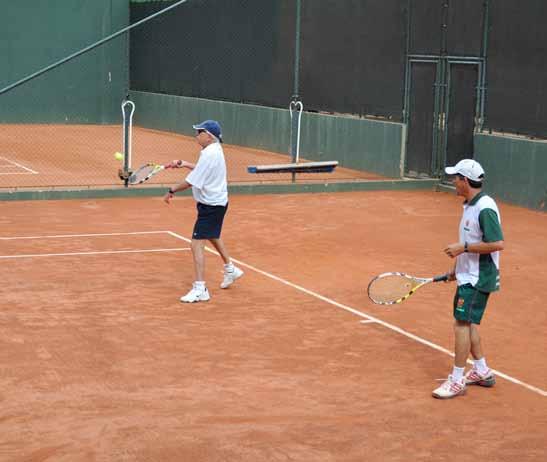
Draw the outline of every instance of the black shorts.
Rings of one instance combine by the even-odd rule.
[[[215,239],[220,238],[224,217],[228,208],[228,204],[225,206],[214,206],[203,204],[198,202],[197,205],[198,216],[195,224],[192,236],[193,239]]]

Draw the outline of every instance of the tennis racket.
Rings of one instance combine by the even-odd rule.
[[[148,180],[153,176],[165,169],[165,165],[149,163],[142,166],[131,174],[128,179],[128,184],[134,185],[142,183]]]
[[[376,276],[369,284],[367,290],[368,296],[374,303],[386,305],[399,304],[407,299],[421,287],[432,282],[448,281],[448,275],[444,274],[430,278],[422,278],[414,277],[404,273],[394,272],[388,272]]]

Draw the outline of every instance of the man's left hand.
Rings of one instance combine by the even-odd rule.
[[[464,244],[458,243],[454,243],[449,245],[444,249],[444,251],[450,258],[454,258],[464,252]]]
[[[167,204],[170,204],[170,200],[172,199],[173,195],[169,190],[164,196],[163,199]]]

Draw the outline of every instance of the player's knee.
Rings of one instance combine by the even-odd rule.
[[[456,330],[465,329],[469,329],[471,325],[471,323],[467,321],[457,320],[459,319],[454,319],[454,329]]]

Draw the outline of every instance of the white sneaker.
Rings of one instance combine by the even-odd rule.
[[[452,376],[450,374],[447,380],[439,387],[432,392],[433,397],[440,399],[447,399],[455,397],[461,395],[465,394],[466,390],[466,381],[465,377],[458,381],[453,380]]]
[[[194,284],[192,289],[184,296],[180,297],[180,301],[184,303],[190,303],[206,301],[210,301],[210,296],[207,288],[197,288],[195,284]]]
[[[479,385],[485,387],[490,387],[494,386],[496,382],[495,377],[492,371],[489,368],[486,373],[482,374],[476,369],[472,367],[465,376],[467,386],[468,385]]]
[[[233,271],[224,271],[224,277],[222,282],[220,285],[221,288],[224,289],[228,288],[231,285],[239,278],[245,273],[240,269],[239,268],[234,266]]]

